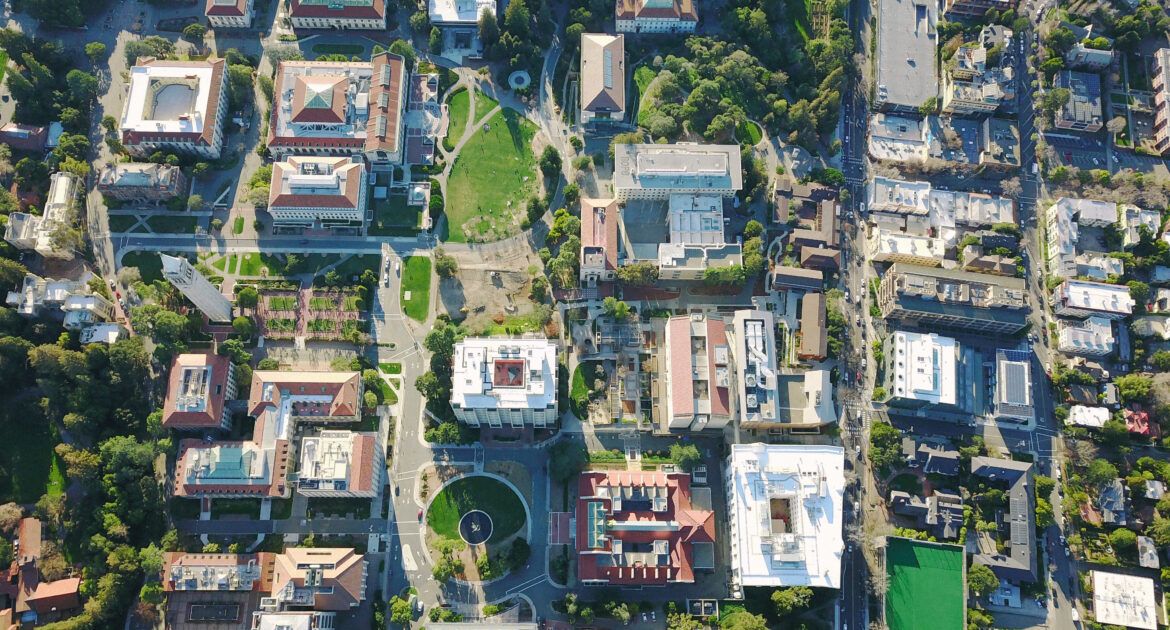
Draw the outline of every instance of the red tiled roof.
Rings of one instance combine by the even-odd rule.
[[[186,459],[192,450],[203,449],[219,446],[243,446],[246,442],[215,442],[210,444],[198,439],[187,439],[180,442],[180,449],[174,473],[174,495],[178,497],[194,497],[229,494],[244,497],[284,497],[288,473],[288,462],[290,455],[290,443],[286,440],[276,440],[270,481],[267,485],[253,484],[244,485],[238,484],[186,483]],[[262,420],[258,419],[255,431],[256,435],[262,433]]]
[[[209,352],[181,354],[175,357],[170,369],[167,392],[163,410],[163,427],[175,429],[199,429],[219,427],[223,414],[229,371],[233,369],[231,362],[228,357]],[[205,366],[210,367],[211,373],[207,388],[206,404],[202,411],[178,410],[178,401],[181,395],[183,371],[185,367],[199,368]]]
[[[206,0],[205,13],[208,16],[244,16],[246,12],[248,0],[235,0],[235,2],[230,4],[217,2],[217,0]]]
[[[361,175],[365,168],[363,164],[344,157],[331,158],[290,156],[283,162],[278,162],[274,164],[270,186],[269,208],[335,208],[350,209],[358,207],[363,183]],[[339,177],[344,176],[344,181],[338,188],[338,194],[310,194],[285,192],[284,178],[296,176],[302,162],[310,162],[327,165],[330,169],[329,173]]]
[[[353,465],[350,472],[349,486],[352,491],[361,492],[376,490],[374,486],[374,471],[375,461],[374,452],[377,447],[376,435],[355,433],[353,440]]]
[[[341,123],[345,121],[346,109],[346,92],[349,82],[347,76],[338,75],[334,76],[297,76],[294,88],[292,120],[299,123]],[[318,94],[328,102],[316,102]]]
[[[164,591],[174,591],[175,582],[171,577],[171,568],[175,566],[189,566],[198,567],[219,566],[230,567],[245,566],[251,561],[255,561],[260,570],[260,578],[253,583],[252,592],[271,593],[273,564],[275,554],[268,552],[261,552],[253,554],[206,553],[167,552],[164,556],[164,561],[161,573],[161,581]]]
[[[580,202],[581,228],[581,242],[582,248],[592,247],[603,248],[607,270],[617,270],[618,232],[619,212],[616,200],[609,199],[605,200],[582,198]]]
[[[729,411],[729,388],[725,386],[718,386],[715,382],[716,358],[716,348],[720,346],[727,347],[726,326],[722,319],[708,317],[706,321],[707,329],[707,344],[708,362],[710,377],[710,395],[712,415],[727,415]]]
[[[403,99],[406,72],[404,58],[392,53],[384,52],[371,58],[373,69],[369,95],[369,113],[365,146],[365,151],[397,151],[401,144],[400,140],[402,123],[399,104]]]
[[[325,409],[315,405],[304,405],[297,408],[297,415],[307,416],[314,415],[324,418],[335,416],[356,416],[361,402],[361,375],[357,372],[338,373],[332,372],[285,372],[257,370],[253,374],[248,404],[249,414],[258,417],[266,407],[278,405],[283,392],[320,396],[328,396],[332,398]],[[266,385],[270,385],[271,398],[265,398]]]
[[[16,563],[21,566],[39,561],[42,553],[42,523],[38,518],[26,517],[19,522],[17,534],[18,548],[16,552]]]
[[[675,0],[671,7],[645,7],[645,0],[618,0],[616,7],[616,18],[629,20],[636,19],[675,19],[681,21],[697,22],[698,18],[694,7],[693,0]]]
[[[667,342],[670,346],[670,353],[668,369],[674,377],[670,380],[671,390],[671,413],[676,416],[683,416],[695,413],[693,380],[687,377],[692,373],[690,341],[690,321],[688,316],[671,318],[667,324]]]
[[[40,582],[31,595],[26,598],[26,604],[39,615],[74,609],[80,607],[80,578],[68,578],[49,582]]]
[[[351,548],[291,548],[276,556],[273,580],[273,592],[280,592],[291,582],[296,589],[305,588],[306,569],[301,567],[313,564],[326,566],[318,574],[319,584],[313,600],[314,609],[326,611],[340,611],[349,610],[364,599],[365,595],[362,591],[367,562]],[[321,588],[330,588],[331,592],[321,592]]]
[[[372,0],[371,5],[346,5],[336,9],[327,4],[314,4],[306,5],[297,0],[290,0],[289,17],[364,19],[380,19],[385,17],[385,6],[383,0]]]
[[[150,58],[139,62],[140,66],[158,65],[163,66],[201,68],[210,66],[212,70],[209,89],[207,110],[202,132],[168,132],[164,131],[144,132],[133,130],[122,131],[122,143],[131,146],[150,141],[190,141],[209,147],[213,145],[219,115],[220,95],[225,83],[224,73],[226,65],[225,59],[212,59],[204,61],[190,61],[158,60]]]

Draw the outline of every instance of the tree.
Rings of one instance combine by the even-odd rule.
[[[1112,481],[1118,477],[1118,470],[1112,463],[1107,460],[1098,458],[1092,462],[1089,466],[1085,476],[1086,481],[1095,486],[1099,486]]]
[[[982,564],[975,564],[968,569],[967,579],[968,589],[978,597],[994,591],[999,585],[999,581],[990,568]]]
[[[619,267],[616,272],[617,279],[624,284],[636,286],[649,286],[655,284],[659,278],[659,268],[655,264],[645,261],[641,261]]]
[[[413,612],[408,600],[396,596],[392,596],[389,602],[390,614],[390,620],[395,623],[400,624],[409,624],[413,619]]]
[[[1149,299],[1150,293],[1150,289],[1149,285],[1143,282],[1135,280],[1131,280],[1127,284],[1131,296],[1138,307],[1144,310]]]
[[[403,57],[407,65],[408,69],[413,70],[417,60],[417,55],[413,47],[408,41],[401,39],[396,39],[390,43],[388,50],[389,52]]]
[[[901,433],[891,425],[883,422],[877,422],[871,427],[869,457],[872,465],[884,473],[901,459]]]
[[[1163,547],[1170,544],[1170,518],[1165,518],[1159,515],[1155,515],[1153,522],[1147,532],[1159,547]]]
[[[811,603],[813,595],[811,588],[803,586],[793,586],[795,587],[780,588],[773,592],[771,598],[777,614],[782,617],[790,615],[794,612],[802,610],[808,607]]]
[[[86,56],[90,59],[91,63],[96,65],[101,59],[105,57],[107,50],[107,45],[101,42],[94,41],[86,44],[84,48]]]
[[[253,286],[245,286],[239,290],[236,297],[238,306],[245,308],[254,308],[257,306],[259,297],[258,292]]]
[[[1055,523],[1054,510],[1048,499],[1041,497],[1037,497],[1035,509],[1035,526],[1042,530]]]
[[[603,310],[606,315],[618,320],[624,320],[630,316],[630,308],[628,304],[611,296],[607,296],[603,301]]]
[[[703,630],[708,627],[699,620],[686,613],[678,613],[677,612],[667,614],[666,621],[667,630]]]
[[[157,583],[148,583],[143,585],[138,596],[141,600],[150,604],[156,606],[162,603],[165,597],[164,592],[161,585]]]
[[[670,452],[670,458],[678,467],[684,471],[689,472],[702,461],[702,457],[696,445],[692,444],[682,444],[677,442],[671,445]]]
[[[451,278],[459,271],[458,261],[454,257],[449,255],[441,248],[437,248],[434,252],[436,274],[443,278]]]
[[[1126,404],[1133,402],[1143,403],[1148,401],[1151,394],[1153,382],[1150,377],[1140,374],[1127,374],[1115,379],[1115,381],[1121,401]]]
[[[23,517],[23,510],[19,505],[13,502],[0,505],[0,533],[6,536],[10,536],[16,529],[20,521]]]
[[[723,630],[767,630],[768,627],[766,619],[761,615],[755,615],[745,610],[738,610],[724,616],[719,623],[719,627]]]
[[[184,38],[192,42],[201,43],[208,29],[202,23],[192,23],[185,27],[182,32]]]
[[[1118,553],[1127,553],[1136,548],[1137,540],[1137,535],[1131,530],[1124,528],[1119,528],[1110,533],[1108,537],[1110,543]]]
[[[417,33],[429,33],[431,27],[427,11],[424,9],[412,14],[409,19],[409,23],[412,29]]]
[[[188,211],[198,211],[204,209],[204,200],[202,196],[198,194],[193,194],[188,197],[187,204]]]
[[[748,221],[743,230],[743,235],[745,239],[749,239],[761,236],[763,232],[763,227],[761,223],[754,219]]]
[[[443,49],[443,41],[442,32],[436,27],[432,27],[429,34],[428,41],[428,47],[431,53],[436,54],[441,54]]]
[[[556,482],[565,483],[573,479],[583,470],[588,460],[588,455],[586,449],[578,443],[570,440],[560,440],[549,449],[549,474]]]
[[[1106,123],[1106,128],[1108,132],[1115,135],[1121,133],[1127,125],[1127,122],[1125,118],[1121,116],[1117,116]]]
[[[494,12],[484,8],[480,16],[478,24],[478,30],[480,39],[483,44],[486,51],[490,52],[498,41],[500,36],[499,26]]]
[[[547,177],[551,178],[555,177],[561,172],[562,164],[562,159],[560,153],[555,147],[549,145],[544,148],[539,162],[542,173]]]
[[[1052,478],[1044,475],[1036,475],[1034,479],[1036,494],[1039,497],[1049,497],[1055,488],[1056,481]]]
[[[416,378],[415,385],[418,392],[422,395],[424,399],[430,400],[443,398],[446,390],[439,382],[438,378],[434,372],[427,372],[420,375]]]
[[[235,333],[244,339],[249,339],[256,333],[256,326],[252,318],[245,316],[238,316],[232,320],[232,326]]]

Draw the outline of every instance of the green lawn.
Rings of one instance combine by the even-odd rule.
[[[178,215],[157,215],[149,218],[147,222],[153,231],[157,233],[194,233],[195,229],[198,224],[198,217]]]
[[[225,271],[226,266],[230,258],[222,257],[217,259],[210,263],[210,266],[220,271]]]
[[[349,56],[364,56],[365,52],[365,46],[354,44],[335,44],[325,43],[312,46],[312,52],[318,55],[337,54],[341,54]]]
[[[429,310],[429,294],[431,283],[431,270],[432,264],[429,257],[421,256],[407,257],[403,264],[401,289],[402,293],[402,309],[407,316],[419,322],[425,321]],[[409,300],[404,296],[408,290],[411,294]]]
[[[261,275],[261,267],[267,267],[270,271],[279,272],[282,267],[275,259],[266,257],[264,254],[253,252],[240,255],[238,266],[238,273],[243,276],[257,276]]]
[[[639,98],[643,96],[649,85],[657,75],[657,72],[651,67],[644,65],[640,65],[635,69],[633,78],[636,86]]]
[[[108,218],[109,229],[111,233],[128,232],[132,226],[137,223],[137,217],[130,215],[110,215]]]
[[[962,630],[966,595],[963,570],[964,556],[961,546],[953,545],[940,545],[892,537],[887,540],[886,564],[889,582],[886,600],[888,626],[890,630]]]
[[[238,235],[242,233],[244,229],[245,225],[245,220],[243,216],[238,216],[234,219],[233,224],[232,231],[234,235]]]
[[[456,160],[448,182],[446,198],[446,211],[450,227],[448,240],[456,242],[500,240],[517,232],[517,215],[521,214],[526,200],[538,191],[536,161],[531,148],[531,142],[537,127],[514,110],[504,109],[490,119],[489,130],[479,130],[466,144]]]
[[[335,300],[330,298],[314,296],[310,298],[309,305],[310,309],[315,310],[331,310],[336,308],[337,304]]]
[[[284,268],[284,274],[289,276],[310,273],[315,274],[325,267],[341,261],[341,255],[337,254],[310,254],[308,255],[298,255],[293,263],[289,264],[286,257]]]
[[[518,335],[529,332],[539,332],[545,326],[535,311],[530,313],[506,316],[502,323],[492,322],[482,328],[477,334],[485,336]]]
[[[169,501],[171,517],[175,520],[194,520],[199,518],[200,512],[200,501],[180,498],[175,497]]]
[[[475,112],[473,121],[478,122],[492,110],[499,105],[497,100],[481,91],[477,89],[476,94],[476,101]]]
[[[379,379],[379,386],[382,402],[385,404],[394,404],[398,402],[398,397],[392,386],[384,379]]]
[[[259,518],[260,510],[260,499],[238,499],[214,498],[212,501],[212,515],[213,519],[221,518],[226,515],[236,515],[249,517],[250,519],[255,520]]]
[[[587,404],[590,390],[585,380],[584,374],[582,370],[582,365],[588,365],[592,369],[592,363],[588,362],[584,362],[577,365],[573,372],[571,381],[570,398],[570,405],[573,412],[578,418],[584,420],[587,414]]]
[[[740,143],[751,146],[758,144],[763,138],[763,133],[758,124],[751,121],[745,121],[736,127],[736,136]]]
[[[9,58],[8,54],[4,51],[0,51],[0,82],[2,82],[6,71]]]
[[[335,321],[330,319],[313,319],[308,322],[308,329],[310,332],[323,333],[332,332],[336,331],[337,326]]]
[[[392,363],[379,363],[379,370],[385,374],[394,375],[401,374],[402,370],[402,366],[401,363],[394,362]]]
[[[308,516],[311,518],[317,516],[343,516],[352,514],[354,518],[363,519],[369,518],[371,504],[371,500],[367,498],[308,498],[307,503]]]
[[[500,542],[521,529],[525,523],[525,509],[519,496],[499,481],[487,477],[475,476],[460,479],[443,488],[436,496],[426,513],[426,522],[436,534],[444,538],[461,540],[458,530],[458,524],[464,513],[477,508],[487,513],[493,522],[493,531],[489,542]]]
[[[121,266],[126,267],[136,267],[139,269],[142,281],[149,283],[162,279],[161,270],[161,260],[157,252],[137,251],[125,254],[122,258]]]
[[[443,141],[444,148],[449,151],[453,150],[456,144],[462,137],[468,121],[470,106],[470,98],[468,90],[460,89],[451,95],[448,100],[449,125],[447,134]]]
[[[905,492],[916,495],[922,493],[922,485],[917,476],[909,473],[905,473],[896,476],[891,480],[890,485],[891,489]]]
[[[29,398],[5,410],[6,426],[10,429],[6,438],[0,442],[0,496],[0,502],[35,503],[43,494],[60,495],[65,489],[63,465],[53,450],[57,440],[48,422],[34,402],[35,398]]]
[[[275,311],[289,311],[296,310],[297,306],[297,300],[294,296],[278,295],[268,297],[267,300],[268,308]]]
[[[386,199],[374,200],[374,217],[368,229],[368,234],[376,236],[415,236],[420,229],[423,206],[408,206],[406,195],[398,194],[390,194]]]
[[[348,282],[360,276],[366,269],[378,273],[381,256],[376,254],[369,254],[367,255],[354,255],[339,264],[334,268],[342,279]]]

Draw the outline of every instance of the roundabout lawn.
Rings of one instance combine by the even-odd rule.
[[[437,536],[448,540],[462,541],[459,531],[459,522],[468,511],[481,510],[490,517],[493,530],[488,543],[496,543],[505,540],[522,529],[526,521],[525,509],[521,499],[510,487],[493,478],[481,476],[472,476],[459,479],[445,487],[439,492],[427,510],[426,522]]]
[[[446,210],[449,227],[449,242],[478,242],[499,240],[518,232],[519,216],[523,213],[526,200],[539,191],[536,161],[531,145],[537,127],[514,110],[504,109],[492,116],[485,127],[478,128],[461,150],[451,170],[446,191]]]

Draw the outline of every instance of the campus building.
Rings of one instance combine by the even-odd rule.
[[[156,203],[184,195],[187,191],[188,181],[178,166],[164,164],[123,162],[110,164],[105,167],[98,176],[97,189],[103,196],[126,202],[151,202]]]
[[[234,366],[228,356],[210,352],[178,354],[173,361],[170,370],[162,420],[163,427],[178,430],[229,430],[231,425],[232,413],[225,402],[236,398],[237,389]]]
[[[267,210],[272,217],[274,228],[327,229],[353,231],[362,231],[365,224],[368,188],[366,168],[362,162],[346,157],[325,157],[289,156],[285,161],[273,163]]]
[[[55,172],[50,179],[50,186],[41,216],[20,212],[14,212],[9,215],[4,237],[7,242],[22,251],[33,251],[45,258],[61,260],[70,260],[74,258],[74,251],[68,244],[68,239],[59,238],[59,233],[73,228],[78,222],[75,206],[79,188],[79,180],[76,175],[66,172]]]
[[[616,4],[616,29],[618,33],[693,33],[697,25],[698,17],[694,0],[619,0]]]
[[[930,267],[940,266],[946,252],[946,244],[942,239],[929,236],[906,233],[876,227],[871,230],[867,245],[871,260],[875,262],[905,263]]]
[[[662,415],[659,424],[663,429],[697,431],[723,428],[731,420],[731,364],[725,322],[722,318],[696,313],[668,318],[666,324],[664,341],[659,351],[659,384],[661,391],[659,398],[664,404],[655,406],[655,410]]]
[[[320,611],[347,611],[357,608],[366,598],[368,570],[368,560],[351,548],[289,548],[276,556],[273,574],[272,596],[279,610],[311,608]]]
[[[226,60],[188,61],[158,60],[149,57],[142,59],[130,69],[126,98],[119,126],[122,145],[133,155],[144,158],[158,151],[169,151],[210,160],[220,159],[223,141],[223,123],[228,107]]]
[[[884,318],[896,319],[928,328],[937,327],[955,329],[992,335],[1009,335],[1017,333],[1027,326],[1026,286],[1023,279],[914,265],[896,262],[883,275],[877,293],[876,302]]]
[[[673,194],[669,196],[667,217],[669,241],[658,245],[659,280],[703,280],[708,269],[742,265],[742,245],[725,242],[724,226],[723,197],[711,195]]]
[[[724,488],[730,520],[731,586],[732,597],[742,597],[744,587],[769,587],[803,586],[838,589],[841,585],[841,561],[844,551],[843,526],[845,480],[843,447],[808,445],[775,445],[754,443],[732,445],[725,468]]]
[[[527,426],[542,428],[555,426],[557,421],[557,348],[555,342],[545,338],[469,337],[457,343],[454,348],[451,405],[457,420],[473,426],[521,428]]]
[[[709,145],[688,143],[664,144],[615,144],[614,192],[619,203],[639,199],[667,199],[673,194],[684,194],[725,197],[729,198],[742,188],[742,175],[739,145]]]
[[[94,276],[87,273],[79,280],[43,278],[31,273],[26,273],[18,290],[9,292],[6,297],[6,304],[22,317],[37,317],[47,312],[53,312],[54,316],[63,317],[63,326],[68,330],[75,330],[113,318],[113,304],[101,295],[92,292],[88,285],[88,280]]]
[[[580,47],[580,120],[582,124],[598,121],[621,121],[625,118],[626,96],[625,92],[626,74],[623,34],[613,36],[605,34],[582,33]]]
[[[579,278],[582,286],[592,287],[602,282],[615,280],[618,263],[618,229],[620,221],[620,212],[616,200],[580,198],[581,237],[581,244]]]
[[[186,258],[176,257],[160,253],[162,275],[176,288],[213,322],[230,322],[232,318],[232,306],[230,301],[196,269],[190,263]]]
[[[373,498],[378,495],[384,482],[385,457],[376,434],[337,430],[327,430],[315,435],[302,438],[300,446],[300,465],[297,474],[297,492],[310,497],[330,497]]]
[[[579,476],[576,521],[577,578],[585,586],[664,586],[677,583],[694,583],[696,572],[715,570],[715,520],[709,487],[692,487],[690,474],[653,471],[586,471]]]
[[[384,170],[403,161],[405,131],[403,118],[407,95],[407,70],[403,57],[384,51],[366,62],[286,61],[279,63],[274,90],[277,106],[273,106],[268,135],[268,147],[278,161],[288,155],[362,156],[374,170]]]
[[[384,0],[289,0],[288,16],[294,29],[338,29],[381,30],[386,28],[386,8]]]
[[[801,299],[799,326],[799,339],[796,351],[796,357],[803,361],[822,361],[827,358],[828,349],[827,320],[826,308],[824,295],[819,292],[807,292]]]
[[[1153,131],[1156,151],[1164,155],[1170,152],[1170,48],[1161,48],[1154,55],[1154,64],[1152,72],[1153,104],[1155,116]]]
[[[937,63],[936,49],[939,43],[937,30],[938,3],[920,0],[882,0],[878,3],[876,55],[876,98],[874,104],[875,110],[918,115],[921,105],[938,96]]]
[[[251,28],[254,11],[254,0],[206,0],[205,7],[205,14],[212,29],[223,28]]]

